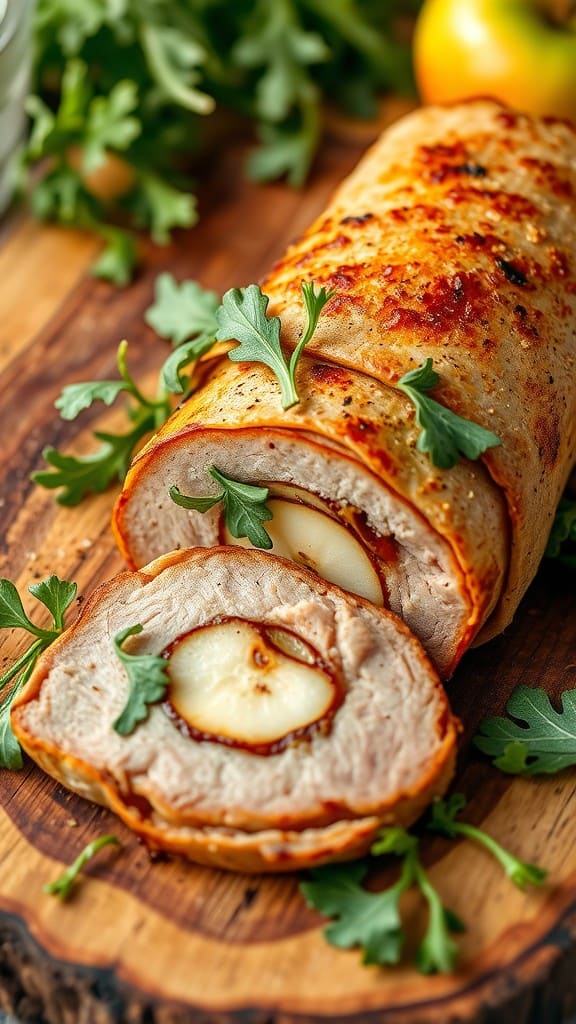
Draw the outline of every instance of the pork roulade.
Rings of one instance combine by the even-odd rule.
[[[303,328],[301,284],[308,281],[335,291],[297,368],[298,404],[284,411],[276,378],[265,365],[218,360],[199,391],[186,401],[134,461],[115,512],[115,536],[130,565],[139,566],[171,549],[233,541],[218,504],[204,513],[179,507],[168,497],[171,486],[192,497],[219,493],[210,467],[235,480],[269,488],[267,529],[275,551],[306,565],[324,577],[398,613],[421,640],[442,675],[449,675],[472,641],[488,639],[508,624],[541,559],[557,503],[576,456],[576,131],[567,123],[512,113],[487,100],[460,106],[419,110],[389,130],[339,190],[326,211],[277,266],[262,287],[270,299],[269,315],[280,314],[285,350],[295,349]],[[417,445],[420,434],[413,403],[397,385],[401,377],[431,359],[440,378],[432,397],[456,414],[492,432],[500,440],[475,461],[463,458],[451,468],[438,468]]]
[[[105,584],[88,600],[77,623],[46,652],[12,708],[12,729],[27,752],[50,774],[75,791],[112,809],[152,847],[180,854],[202,863],[245,871],[285,871],[364,854],[383,824],[410,824],[447,785],[454,767],[456,726],[437,675],[418,641],[396,617],[323,581],[290,562],[259,552],[230,547],[169,554],[137,573],[124,573]],[[148,696],[151,703],[130,717],[132,683],[119,650],[129,657],[148,655],[165,657],[167,684]]]

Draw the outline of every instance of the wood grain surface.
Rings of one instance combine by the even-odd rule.
[[[340,952],[325,944],[320,916],[303,905],[296,877],[274,878],[239,876],[153,858],[110,814],[67,792],[28,762],[21,773],[0,772],[0,1007],[38,1024],[230,1022],[289,1024],[326,1020],[396,1024],[508,1022],[554,1024],[576,1008],[576,776],[572,771],[544,780],[511,779],[499,773],[471,748],[470,740],[481,717],[501,710],[511,689],[519,683],[546,687],[552,695],[576,684],[576,604],[573,573],[544,565],[507,634],[466,656],[448,690],[464,726],[456,787],[469,797],[468,819],[483,826],[520,856],[550,869],[550,883],[543,891],[518,892],[481,848],[430,837],[423,844],[424,862],[445,901],[467,922],[458,970],[451,976],[422,977],[406,962],[394,969],[362,968],[356,951]],[[114,492],[96,496],[74,510],[57,507],[53,495],[31,484],[29,474],[42,466],[41,450],[47,444],[89,451],[93,427],[112,428],[119,413],[96,407],[73,424],[60,421],[52,403],[64,383],[113,375],[118,340],[129,338],[131,364],[142,384],[151,383],[168,349],[143,322],[156,274],[164,269],[219,290],[258,279],[323,206],[334,186],[356,163],[366,139],[349,136],[328,142],[306,192],[298,194],[281,185],[258,187],[247,184],[240,173],[245,150],[236,142],[201,172],[201,224],[166,249],[146,248],[143,272],[131,288],[120,291],[87,275],[97,244],[86,236],[35,225],[22,216],[5,227],[0,252],[1,491],[1,571],[21,588],[52,572],[77,581],[82,596],[122,566],[108,527]],[[92,837],[113,830],[123,843],[120,852],[108,847],[86,870],[87,877],[66,905],[41,892]],[[402,906],[414,943],[425,920],[420,902],[411,896]],[[0,637],[2,664],[8,664],[23,648],[26,639],[16,632]],[[394,866],[383,866],[375,882],[393,878]]]

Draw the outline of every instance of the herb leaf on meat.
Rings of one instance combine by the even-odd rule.
[[[288,409],[299,402],[295,381],[295,373],[298,360],[305,346],[311,339],[317,326],[320,313],[334,293],[322,288],[316,292],[312,283],[302,284],[302,291],[307,317],[307,326],[288,363],[280,345],[281,322],[279,316],[267,317],[269,299],[256,284],[243,288],[234,288],[226,292],[216,315],[218,326],[217,338],[221,341],[236,340],[239,344],[227,354],[235,362],[251,361],[264,363],[274,372],[280,384],[282,407]]]
[[[113,639],[116,652],[125,669],[129,679],[130,691],[125,707],[113,724],[114,730],[122,735],[128,735],[133,732],[138,723],[146,719],[148,715],[148,705],[157,702],[162,699],[169,681],[167,673],[167,661],[161,657],[145,654],[131,654],[123,649],[123,645],[128,637],[140,634],[144,629],[140,623],[119,632]]]
[[[97,853],[101,849],[107,845],[121,845],[117,837],[112,834],[106,834],[89,843],[69,867],[63,873],[59,878],[43,887],[43,891],[48,894],[57,896],[64,901],[69,898],[81,870]]]
[[[519,686],[514,689],[506,705],[506,711],[510,717],[499,716],[486,718],[480,723],[480,730],[474,739],[475,745],[484,753],[494,758],[493,764],[503,771],[514,774],[553,774],[576,763],[576,689],[568,690],[561,695],[562,711],[556,711],[544,689]]]
[[[172,486],[169,491],[171,499],[181,507],[198,511],[204,513],[222,501],[225,522],[231,534],[236,538],[248,538],[255,547],[269,550],[274,544],[262,524],[272,519],[272,514],[266,503],[269,493],[268,488],[245,483],[226,476],[211,465],[207,470],[213,478],[222,488],[220,492],[212,496],[189,496],[182,494],[177,486]]]
[[[416,422],[421,431],[417,443],[418,450],[429,454],[432,463],[439,468],[446,469],[453,467],[462,455],[472,460],[477,460],[481,454],[490,448],[500,445],[501,441],[495,434],[479,425],[456,414],[443,405],[430,398],[426,393],[438,383],[440,378],[437,372],[433,370],[433,360],[429,357],[422,366],[405,374],[398,382],[396,386],[405,393],[414,405],[416,412]]]
[[[0,704],[0,767],[17,770],[23,766],[21,748],[12,731],[10,717],[13,700],[30,677],[39,656],[61,633],[64,627],[65,614],[77,594],[77,585],[53,576],[28,587],[32,595],[48,609],[52,616],[52,627],[47,629],[37,626],[26,614],[15,585],[8,579],[0,579],[0,628],[18,628],[26,630],[35,638],[32,644],[0,678],[0,690],[3,694]],[[13,686],[7,693],[2,692],[14,681]]]

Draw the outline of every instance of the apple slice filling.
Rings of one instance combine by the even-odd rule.
[[[379,606],[384,605],[384,595],[380,578],[374,563],[361,540],[348,526],[320,507],[321,499],[314,498],[314,505],[302,502],[301,489],[295,488],[296,497],[272,497],[266,502],[273,518],[264,525],[273,543],[272,552],[310,569],[326,580],[360,596]],[[225,544],[239,544],[245,547],[253,547],[247,538],[235,539],[224,525],[223,537]],[[288,486],[282,486],[283,496],[289,491]]]
[[[256,753],[275,753],[311,729],[328,723],[341,699],[338,686],[314,650],[298,636],[284,629],[264,626],[244,619],[233,618],[197,628],[174,642],[168,650],[170,683],[165,709],[179,724],[182,731],[196,738],[247,748]]]

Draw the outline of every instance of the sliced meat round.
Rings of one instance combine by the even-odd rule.
[[[382,824],[411,823],[434,797],[443,793],[453,772],[457,727],[436,674],[419,643],[395,616],[328,584],[284,559],[234,546],[170,554],[137,573],[124,573],[102,586],[87,602],[78,622],[48,650],[14,705],[11,722],[20,743],[42,768],[81,795],[108,806],[153,847],[179,853],[199,862],[241,870],[281,871],[364,854]],[[120,734],[114,727],[127,702],[130,680],[113,644],[115,635],[137,624],[143,628],[123,645],[128,653],[165,655],[169,682],[164,695],[128,735]]]

